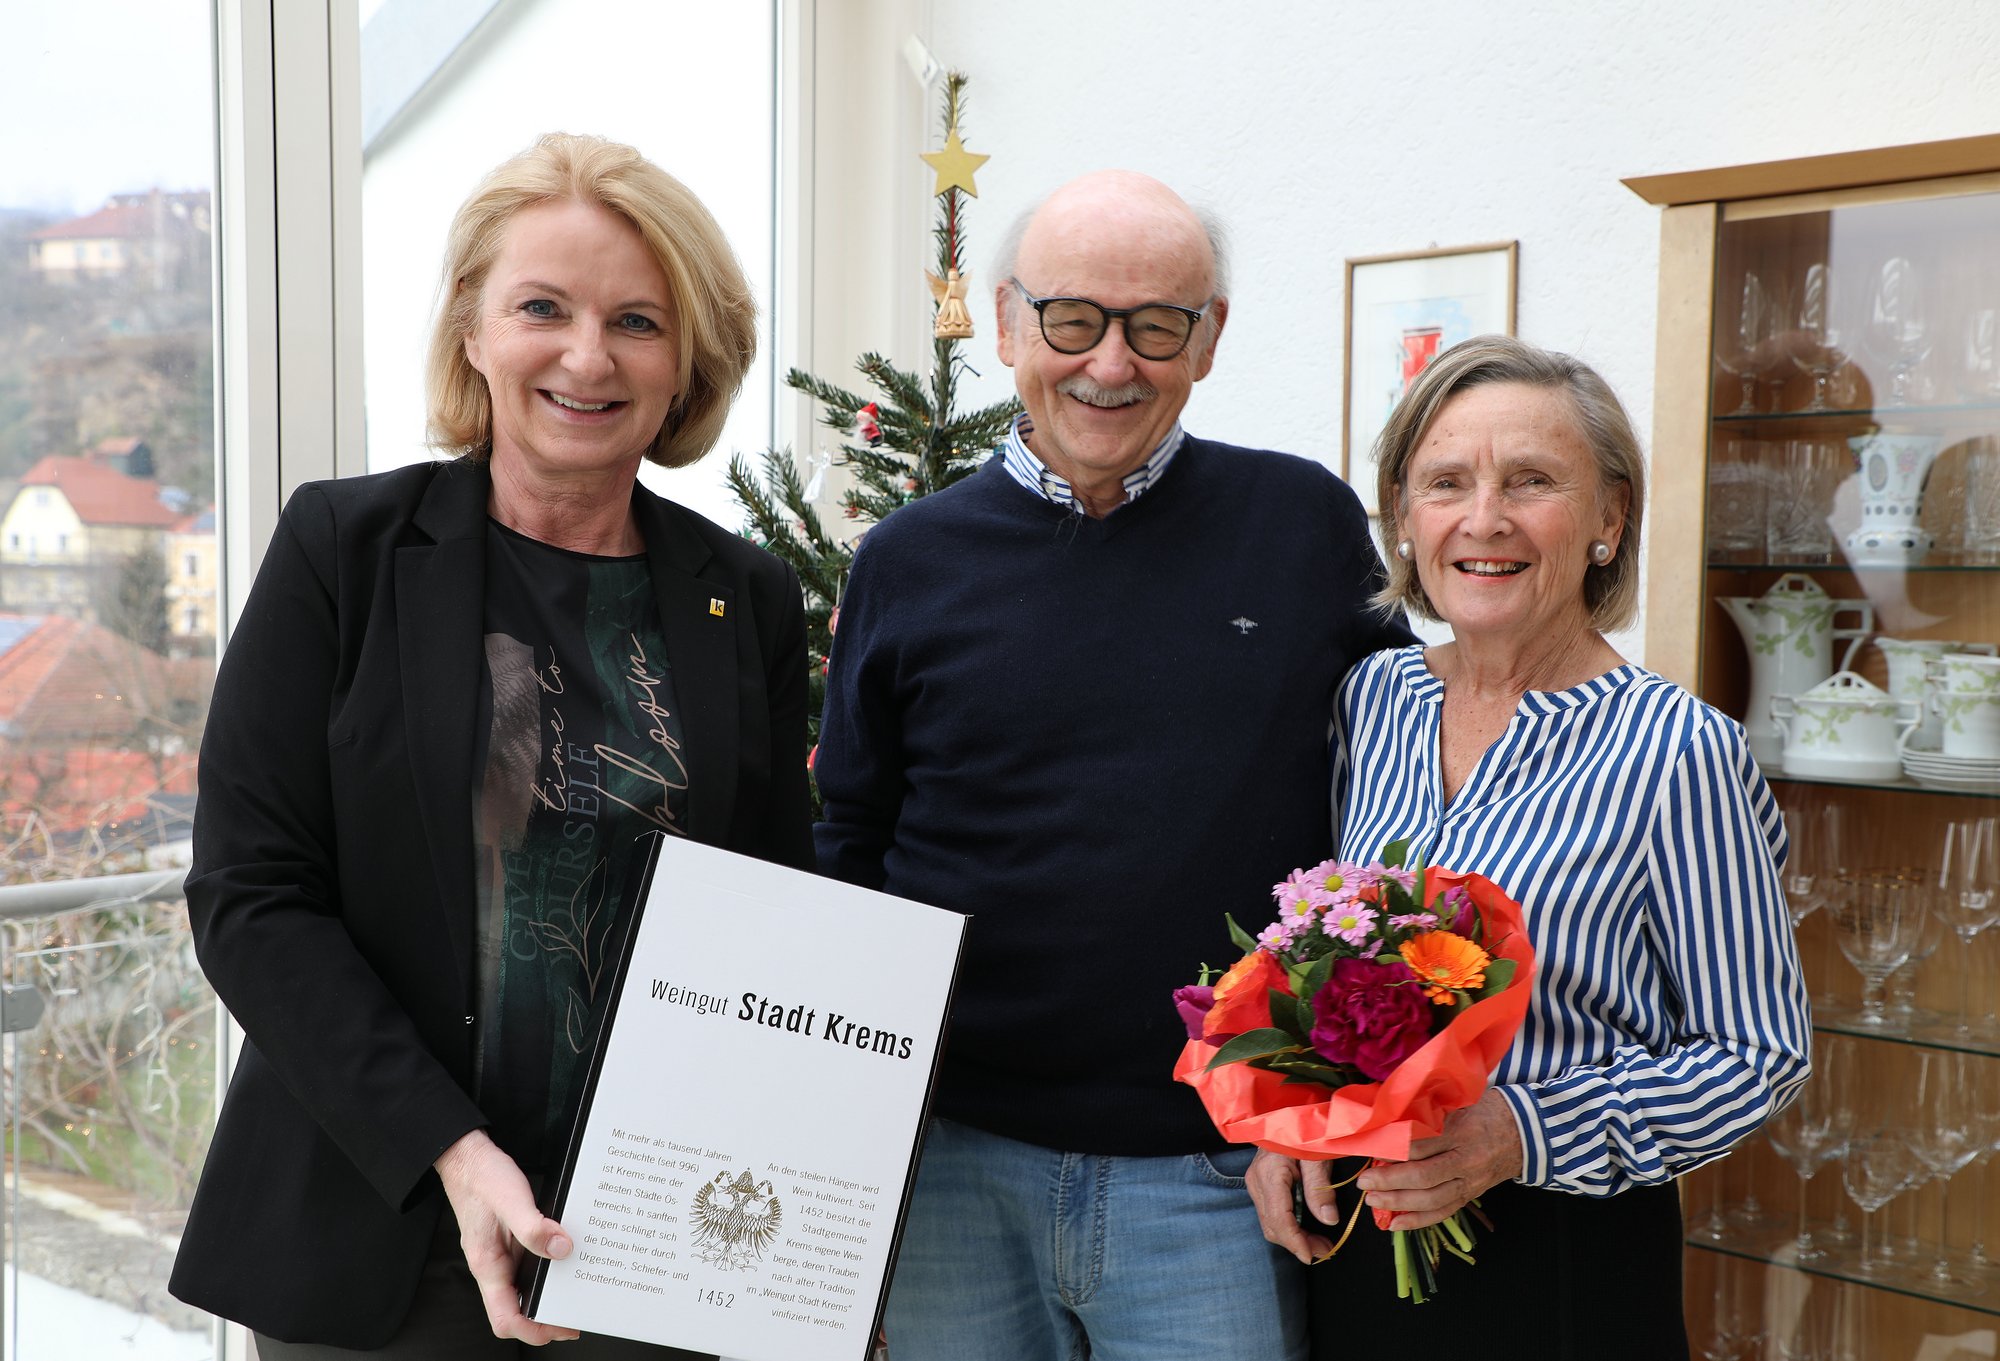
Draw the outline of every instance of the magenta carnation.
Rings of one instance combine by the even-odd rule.
[[[1346,957],[1335,962],[1328,980],[1313,996],[1314,1026],[1310,1037],[1313,1048],[1331,1063],[1353,1065],[1371,1080],[1382,1080],[1429,1039],[1433,1009],[1408,966],[1400,962],[1383,963]]]

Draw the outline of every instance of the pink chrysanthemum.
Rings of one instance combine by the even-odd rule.
[[[1321,907],[1331,904],[1332,897],[1325,887],[1308,872],[1295,870],[1283,881],[1273,886],[1273,895],[1282,909],[1290,910],[1295,903],[1303,903],[1311,907]]]
[[[1321,922],[1321,928],[1328,936],[1357,947],[1365,944],[1373,932],[1380,913],[1371,907],[1355,902],[1328,909]]]
[[[1281,952],[1292,943],[1292,931],[1284,922],[1280,921],[1268,925],[1258,936],[1257,943],[1263,949],[1273,953]]]
[[[1439,927],[1439,918],[1432,912],[1419,912],[1415,913],[1393,915],[1390,919],[1391,927],[1397,930],[1412,928],[1429,930]]]
[[[1384,867],[1380,873],[1380,879],[1394,882],[1403,888],[1406,892],[1414,890],[1416,879],[1416,871],[1410,869],[1397,867]]]

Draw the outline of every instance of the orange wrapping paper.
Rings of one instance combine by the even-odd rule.
[[[1311,1159],[1357,1156],[1406,1161],[1412,1141],[1440,1134],[1446,1116],[1477,1101],[1524,1020],[1535,959],[1519,905],[1483,876],[1433,869],[1425,871],[1425,894],[1432,902],[1446,887],[1463,886],[1480,912],[1490,956],[1516,961],[1516,975],[1501,993],[1473,1004],[1401,1064],[1387,1080],[1332,1089],[1310,1083],[1287,1083],[1283,1076],[1236,1062],[1205,1072],[1220,1043],[1209,1040],[1271,1025],[1268,988],[1289,992],[1283,970],[1262,950],[1231,969],[1204,1024],[1205,1039],[1186,1043],[1173,1074],[1196,1090],[1216,1127],[1232,1143],[1247,1143],[1292,1157]]]

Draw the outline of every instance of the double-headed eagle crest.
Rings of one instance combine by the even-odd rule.
[[[691,1218],[699,1260],[725,1270],[748,1269],[762,1261],[766,1249],[775,1242],[781,1223],[781,1207],[770,1181],[757,1182],[745,1171],[732,1178],[726,1170],[701,1187],[694,1197]]]

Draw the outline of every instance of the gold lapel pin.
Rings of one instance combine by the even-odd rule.
[[[720,617],[725,616],[726,610],[725,602],[719,598],[711,598],[709,604],[709,612],[711,616]]]

